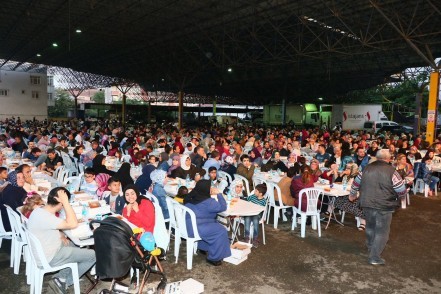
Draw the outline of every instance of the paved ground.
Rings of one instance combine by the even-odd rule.
[[[441,197],[425,198],[418,196],[411,196],[411,206],[394,214],[389,242],[383,255],[387,262],[386,266],[372,266],[367,264],[367,256],[364,244],[365,234],[356,230],[354,220],[348,215],[345,228],[333,223],[326,231],[322,230],[322,237],[318,238],[316,232],[308,228],[306,239],[300,238],[298,229],[292,232],[288,223],[279,224],[279,231],[266,225],[267,245],[253,250],[247,261],[237,266],[225,264],[220,267],[207,265],[203,256],[194,256],[193,271],[186,270],[185,254],[182,250],[178,264],[174,263],[173,253],[168,254],[169,259],[163,262],[169,281],[177,281],[191,277],[205,284],[205,293],[327,293],[331,294],[350,293],[441,293],[441,256],[439,248],[441,244]],[[9,267],[9,241],[4,241],[0,253],[0,293],[29,293],[29,288],[25,283],[23,263],[20,276],[14,275]],[[81,281],[82,289],[88,288],[88,281]],[[100,288],[106,287],[108,283],[100,282]],[[47,288],[43,293],[52,293]]]

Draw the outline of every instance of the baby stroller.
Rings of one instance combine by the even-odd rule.
[[[164,254],[163,250],[159,248],[149,251],[145,251],[130,227],[123,221],[115,217],[108,217],[102,221],[94,220],[90,222],[90,228],[93,230],[97,223],[99,226],[94,231],[93,235],[95,243],[96,261],[96,273],[97,279],[87,292],[88,293],[95,287],[99,279],[104,279],[113,278],[112,283],[109,290],[104,290],[103,293],[122,293],[113,290],[117,279],[126,275],[132,267],[136,268],[144,273],[139,288],[138,293],[142,293],[143,288],[147,280],[151,273],[161,275],[161,280],[157,288],[157,293],[163,293],[166,286],[167,280],[158,258]],[[157,265],[158,270],[152,269],[153,262]]]

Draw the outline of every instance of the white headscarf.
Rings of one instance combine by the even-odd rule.
[[[167,174],[164,170],[158,169],[157,169],[152,172],[151,171],[150,177],[152,181],[152,183],[157,184],[163,185],[161,184],[163,184],[165,177],[166,179]]]
[[[189,158],[189,155],[185,154],[183,154],[181,158],[181,168],[184,170],[189,170],[191,165],[189,166],[186,165],[186,159]]]

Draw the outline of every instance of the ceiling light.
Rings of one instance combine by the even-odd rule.
[[[318,100],[322,101],[324,99],[321,97],[319,97]]]
[[[162,79],[161,79],[163,83],[165,80],[163,77]]]
[[[76,33],[82,33],[81,29],[76,29]]]
[[[228,72],[232,72],[232,68],[228,68],[227,70]]]
[[[41,57],[41,54],[37,53],[36,55],[37,57]]]
[[[58,44],[57,43],[53,43],[52,46],[54,47],[58,47]]]

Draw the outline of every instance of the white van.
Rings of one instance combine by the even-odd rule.
[[[397,126],[398,124],[398,123],[391,121],[382,120],[380,121],[368,121],[364,123],[364,130],[369,132],[373,132],[375,133],[379,131],[383,126]]]

